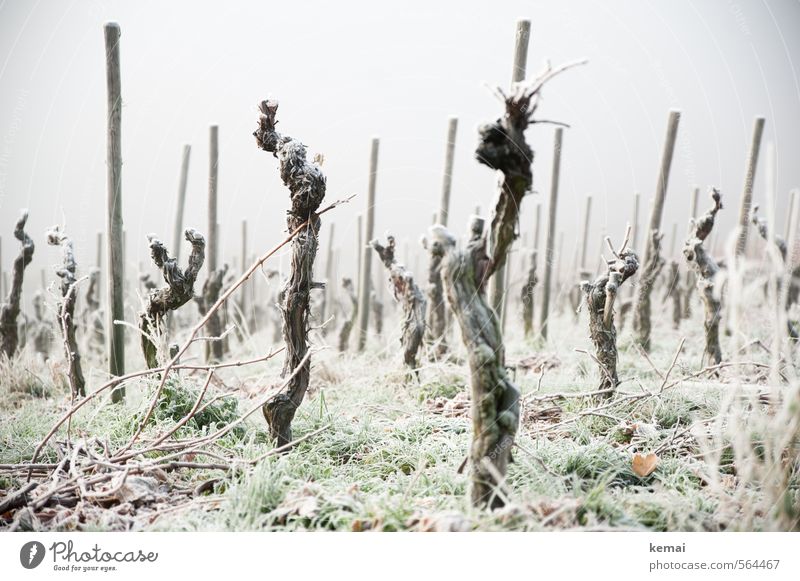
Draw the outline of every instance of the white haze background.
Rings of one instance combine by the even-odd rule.
[[[668,239],[674,222],[684,234],[692,186],[720,186],[726,203],[720,225],[729,230],[735,222],[754,116],[766,117],[764,143],[776,146],[778,221],[782,230],[789,189],[800,185],[800,91],[796,64],[800,55],[800,4],[796,0],[736,2],[673,1],[461,2],[129,2],[0,0],[0,224],[4,270],[19,250],[11,232],[20,207],[31,208],[29,228],[38,246],[27,285],[38,285],[38,268],[52,269],[60,253],[44,244],[44,229],[62,221],[76,244],[77,258],[84,275],[94,262],[96,233],[106,226],[106,102],[103,22],[118,21],[122,29],[123,193],[129,274],[149,262],[146,235],[153,231],[171,243],[182,144],[192,144],[186,223],[207,233],[208,126],[220,126],[220,182],[221,260],[239,255],[241,219],[248,219],[251,251],[263,251],[283,237],[288,194],[279,179],[276,161],[253,143],[258,101],[270,95],[280,101],[280,129],[325,155],[329,202],[355,192],[357,199],[324,217],[324,224],[336,223],[336,245],[342,245],[340,275],[354,275],[356,215],[365,209],[370,138],[381,137],[377,190],[376,235],[389,229],[415,247],[439,205],[448,115],[459,116],[450,226],[460,234],[474,206],[488,207],[494,191],[495,175],[472,159],[478,123],[495,120],[503,108],[484,84],[509,86],[516,20],[522,16],[533,21],[528,76],[544,66],[587,57],[589,64],[559,77],[546,87],[540,117],[566,122],[558,230],[565,232],[564,269],[570,264],[585,194],[595,196],[589,250],[595,258],[604,232],[619,240],[630,217],[634,191],[642,194],[642,220],[646,217],[655,187],[668,110],[675,107],[683,112],[666,204],[665,229]],[[522,230],[531,236],[535,203],[547,203],[554,127],[540,124],[527,132],[534,151],[534,195],[524,200]],[[764,205],[764,149],[756,178],[755,201]],[[323,225],[323,259],[328,234]]]

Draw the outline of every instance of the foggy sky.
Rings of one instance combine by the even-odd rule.
[[[618,240],[631,217],[633,192],[642,192],[644,221],[654,189],[669,109],[683,111],[666,203],[664,229],[669,239],[673,222],[684,234],[691,189],[709,186],[721,187],[726,207],[719,222],[725,230],[735,224],[754,116],[767,118],[763,144],[775,144],[778,221],[782,230],[789,189],[800,185],[800,83],[797,72],[800,49],[800,2],[666,1],[354,2],[134,2],[0,0],[0,232],[6,271],[19,249],[11,234],[20,207],[30,208],[29,230],[38,245],[28,284],[38,284],[38,269],[52,267],[60,252],[45,245],[43,233],[51,225],[62,222],[76,243],[77,260],[84,273],[94,262],[96,233],[106,226],[106,101],[103,23],[116,20],[121,27],[124,216],[129,270],[149,262],[146,235],[155,231],[171,244],[182,144],[192,145],[185,225],[207,232],[208,125],[220,125],[219,211],[223,262],[240,252],[240,220],[248,219],[251,249],[262,252],[283,237],[288,194],[279,179],[276,159],[255,147],[256,103],[269,96],[280,100],[279,129],[324,155],[329,201],[354,193],[357,198],[323,217],[323,244],[327,244],[326,224],[336,222],[336,245],[342,248],[341,274],[353,274],[356,214],[364,211],[371,137],[380,136],[376,234],[389,230],[415,247],[439,205],[448,116],[459,116],[450,225],[460,235],[475,205],[487,210],[494,192],[495,174],[473,160],[477,125],[499,117],[503,106],[484,85],[509,86],[516,19],[532,20],[528,76],[541,70],[547,58],[554,64],[588,57],[590,63],[553,80],[544,90],[540,116],[571,124],[564,136],[558,230],[565,232],[564,266],[570,263],[585,195],[594,195],[590,251],[596,257],[603,232]],[[522,231],[531,236],[535,203],[547,203],[554,127],[537,124],[526,133],[534,151],[534,194],[524,201]],[[764,148],[753,198],[764,206]]]

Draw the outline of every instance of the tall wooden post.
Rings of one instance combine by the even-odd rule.
[[[442,225],[446,227],[448,223],[454,159],[454,152],[458,121],[458,117],[451,117],[448,123],[448,127],[445,162],[445,169],[443,179],[441,200],[438,221]]]
[[[123,222],[121,182],[122,159],[121,150],[121,101],[120,40],[121,32],[118,23],[110,22],[104,26],[106,61],[107,99],[107,237],[108,245],[106,270],[108,300],[107,307],[108,369],[109,375],[116,376],[125,375],[125,363],[124,326],[114,324],[114,320],[124,320],[124,287]],[[112,393],[112,402],[120,402],[125,396],[125,387],[118,387]]]
[[[744,254],[747,244],[748,231],[751,214],[753,186],[758,160],[761,142],[765,121],[764,117],[757,117],[754,122],[752,138],[747,164],[744,187],[741,198],[739,217],[739,230],[736,248],[736,252],[737,256]]]
[[[103,267],[103,244],[104,244],[102,231],[98,231],[96,237],[96,253],[95,266],[97,270],[96,294],[98,303],[99,306],[103,302],[102,293]]]
[[[640,203],[641,195],[637,191],[634,196],[632,223],[631,246],[635,251],[639,252],[639,234],[640,226],[639,222],[640,210]]]
[[[543,292],[540,323],[542,338],[547,339],[550,298],[552,282],[552,264],[554,256],[554,250],[556,227],[557,203],[560,175],[560,164],[563,140],[563,128],[557,127],[555,131],[554,144],[554,150],[549,205],[549,213],[544,265]]]
[[[325,266],[325,280],[324,299],[322,302],[322,306],[320,315],[321,321],[324,324],[328,315],[328,311],[333,312],[332,301],[334,283],[333,258],[335,223],[331,223],[328,227],[329,232],[328,243]],[[323,333],[327,333],[327,326],[322,329]]]
[[[655,196],[651,213],[646,239],[653,230],[660,230],[663,211],[671,166],[680,118],[680,112],[674,110],[669,113],[667,132],[662,157]],[[647,244],[646,248],[651,245]]]
[[[670,251],[669,258],[674,260],[675,256],[677,237],[677,223],[673,223],[670,242]]]
[[[216,271],[218,266],[218,233],[217,210],[218,178],[218,164],[219,160],[218,137],[218,125],[210,125],[209,142],[209,170],[208,193],[208,234],[206,250],[206,260],[209,275]]]
[[[692,192],[691,199],[690,214],[690,218],[693,219],[697,217],[699,197],[700,188],[696,186]]]
[[[585,271],[587,267],[586,261],[587,259],[587,252],[590,222],[591,214],[592,196],[587,194],[586,201],[582,245],[580,263],[580,268],[581,272]]]
[[[366,343],[368,328],[370,308],[371,259],[373,250],[369,245],[374,236],[374,220],[375,196],[379,142],[379,138],[373,138],[371,147],[370,168],[366,221],[364,234],[365,238],[361,253],[362,259],[359,298],[359,323],[358,352],[363,351]]]
[[[530,35],[530,20],[518,20],[516,28],[515,41],[514,60],[511,86],[524,80],[526,76],[527,58]],[[490,279],[491,293],[491,305],[497,315],[501,317],[502,323],[502,313],[504,301],[506,294],[506,268],[497,268]]]
[[[355,254],[357,263],[356,282],[356,291],[357,299],[360,295],[360,286],[362,275],[363,249],[365,245],[363,238],[363,215],[358,213],[356,221],[357,225]]]
[[[792,211],[789,218],[790,224],[788,229],[787,242],[787,253],[786,262],[788,270],[791,271],[795,266],[797,261],[798,225],[800,214],[800,203],[796,200],[792,205]],[[795,188],[791,193],[793,199],[799,198],[800,192]]]
[[[241,251],[240,255],[241,259],[241,269],[243,273],[248,268],[247,255],[248,250],[247,237],[248,237],[247,230],[247,220],[243,218],[241,225]],[[247,301],[247,293],[243,291],[240,304],[241,315],[246,318],[247,308],[248,308]]]
[[[182,155],[181,169],[174,227],[173,244],[172,251],[176,261],[179,261],[181,248],[183,245],[183,235],[184,229],[183,220],[188,179],[188,173],[191,149],[190,145],[186,144],[183,148]]]
[[[792,236],[794,211],[797,201],[797,190],[792,190],[790,193],[785,226],[784,233],[784,240],[789,241]]]
[[[665,199],[680,117],[680,111],[672,110],[669,115],[659,174],[648,227],[644,233],[644,248],[641,271],[634,302],[634,326],[637,332],[637,341],[645,350],[649,350],[651,329],[650,320],[650,296],[655,273],[660,267],[660,261],[657,255],[658,249],[654,247],[652,237],[654,231],[660,231]]]

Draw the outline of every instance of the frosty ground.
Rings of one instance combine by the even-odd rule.
[[[598,376],[586,330],[585,313],[574,318],[567,305],[551,324],[551,341],[524,337],[514,322],[507,326],[507,362],[523,395],[523,418],[503,494],[509,504],[497,512],[478,511],[468,505],[466,457],[471,436],[468,372],[456,328],[450,334],[451,360],[424,363],[417,379],[410,377],[399,359],[397,321],[388,315],[383,336],[372,341],[364,355],[336,352],[334,333],[315,332],[311,391],[295,421],[294,438],[312,434],[288,453],[268,456],[254,466],[240,463],[230,469],[174,470],[132,477],[118,490],[40,509],[20,511],[4,525],[15,530],[519,530],[760,530],[786,527],[766,478],[752,475],[770,447],[758,430],[775,415],[768,402],[782,401],[788,392],[783,380],[794,375],[794,367],[773,357],[773,327],[755,281],[749,291],[752,303],[764,308],[743,309],[744,321],[723,343],[727,365],[701,373],[702,325],[699,303],[692,318],[673,331],[665,309],[656,311],[653,349],[648,358],[634,345],[628,323],[620,337],[620,392],[608,402],[582,395],[597,388]],[[0,430],[0,489],[14,491],[25,482],[26,472],[6,466],[30,461],[35,446],[70,405],[62,361],[43,363],[27,352],[3,368],[0,381],[3,413]],[[38,461],[57,463],[79,441],[116,448],[129,440],[158,382],[154,379],[128,383],[126,403],[116,406],[104,398],[83,408]],[[238,417],[265,390],[281,383],[279,355],[265,364],[220,371],[204,401],[220,397],[173,435],[178,440],[196,437]],[[272,449],[263,418],[255,413],[202,454],[185,458],[213,461],[213,454],[251,460]],[[182,372],[180,380],[172,381],[142,438],[161,433],[188,413],[206,374]],[[244,360],[267,352],[272,333],[267,330],[232,342],[228,361]],[[640,478],[631,467],[634,452],[655,453],[659,461],[653,474]],[[87,360],[91,385],[102,381],[100,361]],[[798,474],[790,468],[785,495],[797,495]],[[131,365],[143,366],[138,352],[130,349]],[[749,446],[736,441],[743,433]]]

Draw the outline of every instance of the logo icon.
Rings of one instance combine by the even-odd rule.
[[[20,561],[23,567],[27,569],[33,569],[40,565],[45,556],[45,548],[43,544],[37,541],[32,541],[24,544],[20,551]]]

